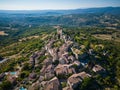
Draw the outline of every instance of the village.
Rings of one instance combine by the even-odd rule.
[[[76,42],[72,41],[72,39],[64,33],[61,27],[58,26],[54,28],[58,29],[57,30],[56,36],[55,34],[52,39],[51,37],[46,44],[42,49],[41,51],[37,51],[32,54],[28,62],[31,67],[32,67],[32,71],[29,75],[29,76],[24,79],[21,83],[17,84],[14,90],[37,90],[34,88],[38,88],[40,90],[75,90],[82,82],[85,78],[92,78],[94,77],[91,72],[91,71],[95,73],[95,74],[99,74],[103,75],[107,72],[106,71],[101,65],[93,63],[89,63],[88,55],[94,55],[94,50],[90,48],[89,51],[85,52],[82,52],[82,50],[86,47],[83,45],[79,46]],[[16,80],[19,76],[22,67],[18,67],[20,68],[17,71],[13,72],[7,72],[0,74],[0,81],[6,74],[8,77],[8,81],[12,82],[10,83],[15,83]],[[40,68],[39,73],[38,75],[35,71],[41,64],[41,70]],[[43,61],[42,62],[38,59],[44,56],[45,57]],[[89,71],[85,70],[88,69]]]

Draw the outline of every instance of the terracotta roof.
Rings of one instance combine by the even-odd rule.
[[[82,73],[74,74],[68,78],[68,83],[71,88],[75,88],[78,84],[82,82],[83,79],[87,77],[91,77],[91,75],[90,75],[85,72],[80,72]]]
[[[59,81],[57,77],[55,77],[49,81],[45,84],[45,86],[44,90],[60,90],[60,85]]]
[[[31,73],[29,76],[30,79],[35,79],[37,75],[35,73]]]
[[[71,66],[67,64],[61,65],[59,64],[55,69],[55,71],[57,75],[60,74],[68,74],[75,73],[75,69],[73,67],[69,67]]]
[[[69,87],[65,87],[65,88],[62,89],[64,90],[73,90],[73,89]]]
[[[95,72],[98,72],[103,70],[104,72],[105,69],[99,65],[95,65],[92,70]]]

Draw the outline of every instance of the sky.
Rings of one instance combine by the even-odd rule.
[[[47,10],[51,9],[55,10],[60,9],[71,9],[86,8],[101,7],[109,7],[107,6],[117,7],[119,6],[120,8],[120,0],[0,0],[0,10],[44,10],[48,9]]]

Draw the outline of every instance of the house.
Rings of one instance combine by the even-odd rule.
[[[67,37],[64,35],[63,34],[63,39],[65,42],[66,44],[67,40]]]
[[[61,58],[61,57],[64,52],[65,51],[59,51],[58,53],[58,57]],[[59,48],[59,50],[60,50],[60,49]]]
[[[60,58],[59,60],[59,64],[67,64],[66,60],[64,58]]]
[[[47,81],[42,81],[39,86],[40,86],[40,90],[44,90],[44,89],[46,85]]]
[[[53,49],[48,49],[48,52],[50,53],[51,57],[54,53]]]
[[[68,78],[67,82],[69,87],[74,89],[75,88],[82,82],[84,78],[91,77],[91,75],[90,75],[85,72],[81,72],[77,74],[74,74]]]
[[[72,75],[72,76],[68,78],[68,86],[69,84],[70,88],[74,88],[73,89],[77,87],[82,81],[83,80],[79,77],[81,76],[76,75]]]
[[[62,29],[60,28],[61,27],[57,28],[58,39],[62,39],[63,37]]]
[[[33,66],[35,65],[35,58],[38,56],[37,53],[33,53],[30,57],[29,63]]]
[[[68,56],[66,55],[62,55],[60,59],[59,58],[59,63],[62,64],[68,64],[70,62],[68,60]]]
[[[45,77],[44,75],[45,80],[48,80],[54,77],[55,76],[54,73],[50,72],[45,73]]]
[[[72,55],[68,57],[69,62],[74,62],[75,61],[75,57]]]
[[[75,60],[72,64],[71,62],[71,67],[74,67],[77,73],[78,72],[83,71],[85,69],[81,63],[81,62],[76,60],[76,62]]]
[[[39,62],[38,58],[45,54],[45,50],[43,48],[40,52],[36,51],[38,52],[35,52],[36,56],[34,60],[36,68],[39,64]]]
[[[13,84],[17,83],[16,82],[16,78],[18,78],[18,76],[19,72],[6,72],[5,74],[7,77],[8,82],[9,81]]]
[[[46,72],[50,72],[54,73],[54,67],[55,69],[54,65],[50,64],[52,65],[47,66],[46,70],[44,71]]]
[[[59,59],[58,56],[57,51],[53,56],[53,62],[54,62]]]
[[[80,58],[79,57],[79,55],[81,51],[75,48],[71,48],[72,51],[75,56],[76,59]]]
[[[41,72],[41,75],[45,77],[43,78],[47,80],[50,79],[55,76],[54,73],[54,67],[55,69],[54,65],[51,64],[47,66],[43,66],[43,67],[40,72]]]
[[[37,81],[32,83],[33,84],[29,86],[28,89],[29,90],[37,90],[35,89],[39,90],[37,89],[41,87],[39,85],[40,83],[38,79]],[[41,89],[40,88],[40,90],[41,90]]]
[[[95,65],[92,69],[93,71],[97,73],[101,73],[105,71],[105,69],[99,65]]]
[[[54,64],[53,66],[52,64],[48,66],[45,71],[45,75],[44,75],[46,80],[50,79],[55,76],[54,73]]]
[[[31,80],[35,79],[37,76],[34,72],[32,73],[30,73],[29,78]]]
[[[44,76],[41,76],[40,74],[39,81],[40,82],[42,82],[44,80]]]
[[[52,59],[50,58],[48,58],[43,61],[43,65],[47,66],[52,64]]]
[[[70,66],[71,65],[65,64],[63,65],[59,64],[55,69],[56,75],[65,75],[72,74],[76,73],[75,70],[76,69]]]
[[[70,50],[70,46],[73,44],[68,41],[66,43],[62,45],[59,49],[60,52],[68,52]]]
[[[31,56],[29,61],[30,65],[34,66],[35,64],[35,58],[34,60],[33,56]]]
[[[58,59],[58,52],[57,54],[58,48],[54,48],[52,49],[48,49],[48,51],[53,58],[53,62]]]
[[[80,48],[83,49],[85,48],[85,45],[81,45]]]
[[[63,90],[74,90],[72,88],[68,87],[64,87]]]
[[[68,52],[64,52],[62,55],[62,57],[64,57],[68,59],[69,55],[68,56]]]
[[[60,64],[68,64],[74,62],[75,58],[75,57],[71,55],[70,57],[68,53],[69,52],[64,52],[61,56],[59,60]]]
[[[44,90],[61,90],[60,87],[61,89],[60,83],[57,77],[54,77],[54,78],[47,82],[45,86]]]
[[[7,80],[11,82],[12,84],[16,84],[16,77],[9,75],[7,76]]]
[[[75,61],[71,64],[74,64],[78,66],[78,67],[82,64],[80,62],[76,60],[77,61]]]

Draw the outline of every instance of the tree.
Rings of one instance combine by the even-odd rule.
[[[96,89],[97,85],[93,78],[85,78],[82,83],[79,87],[80,90],[98,90],[98,89],[97,87]]]
[[[29,73],[30,72],[24,71],[20,74],[20,78],[25,79],[23,78],[28,77]]]
[[[5,81],[1,84],[0,85],[0,90],[11,90],[12,86],[12,85],[9,81]]]
[[[31,68],[29,65],[29,63],[25,63],[22,69],[23,70],[29,71]]]

